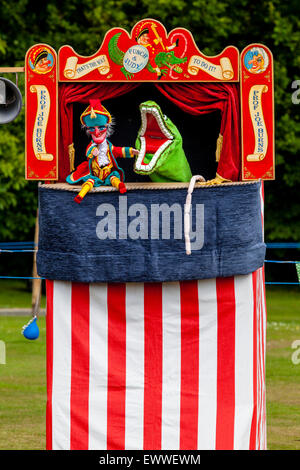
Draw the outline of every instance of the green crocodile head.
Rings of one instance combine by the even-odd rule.
[[[170,51],[168,52],[161,52],[156,55],[155,59],[155,63],[160,67],[164,66],[165,65],[167,66],[178,73],[182,73],[182,68],[178,65],[176,64],[181,64],[186,62],[187,61],[187,57],[181,58],[176,57],[174,51]]]
[[[147,101],[140,104],[141,120],[141,125],[136,142],[136,147],[139,151],[135,164],[134,171],[140,174],[149,175],[153,181],[188,181],[191,177],[191,171],[182,147],[182,138],[180,132],[171,120],[167,116],[163,114],[158,104],[153,101]]]

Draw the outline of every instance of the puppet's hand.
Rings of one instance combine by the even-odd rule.
[[[132,148],[132,150],[131,151],[134,156],[140,155],[139,154],[139,150]]]
[[[96,157],[97,155],[98,157],[99,152],[98,148],[94,148],[92,151],[92,155]]]

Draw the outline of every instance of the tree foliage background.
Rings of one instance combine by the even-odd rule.
[[[279,0],[254,2],[250,0],[154,0],[150,2],[143,0],[51,0],[44,3],[22,0],[10,3],[5,0],[0,0],[0,66],[22,66],[27,49],[37,42],[47,43],[57,50],[64,44],[71,44],[79,54],[90,55],[98,49],[106,32],[113,27],[120,26],[130,31],[136,22],[143,18],[153,18],[162,22],[168,31],[176,27],[185,27],[192,32],[199,48],[207,55],[215,55],[232,43],[241,51],[248,43],[261,42],[273,51],[275,79],[276,182],[265,183],[266,204],[265,215],[266,240],[300,241],[300,211],[297,184],[300,178],[300,132],[299,105],[292,105],[292,82],[300,78],[300,4],[298,0],[283,2]],[[0,241],[16,240],[32,240],[37,206],[37,183],[24,181],[24,112],[12,123],[0,126]],[[24,77],[19,76],[19,84],[24,98]]]

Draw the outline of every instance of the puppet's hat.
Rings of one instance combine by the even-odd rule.
[[[148,22],[142,22],[140,26],[138,28],[135,33],[135,36],[136,42],[143,34],[148,33],[149,33],[149,27],[147,25],[150,23]]]
[[[42,46],[38,48],[34,51],[32,58],[33,66],[35,67],[38,61],[42,59],[42,58],[46,58],[48,56],[48,52],[50,52],[43,46]]]
[[[93,127],[98,126],[98,127],[106,125],[110,123],[112,119],[110,114],[107,110],[101,103],[100,99],[91,99],[90,104],[86,109],[81,115],[80,120],[82,124],[88,127]]]

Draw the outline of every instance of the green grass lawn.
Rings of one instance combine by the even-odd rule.
[[[268,449],[300,449],[300,365],[293,364],[292,357],[294,350],[291,346],[295,340],[300,340],[300,288],[287,289],[273,287],[267,289],[267,311],[268,315],[266,368],[267,382],[267,411]]]
[[[0,450],[7,449],[45,449],[45,417],[46,395],[45,364],[45,318],[39,318],[40,338],[35,341],[28,341],[21,334],[22,326],[30,319],[23,317],[0,317],[0,339],[6,343],[6,365],[0,365]],[[293,341],[300,340],[300,288],[292,289],[273,287],[267,289],[268,317],[267,342],[267,415],[268,449],[300,449],[300,364],[296,365],[292,363],[291,356],[294,351],[291,347]],[[0,309],[3,304],[2,297],[3,290],[0,290]],[[18,299],[18,306],[27,307]]]
[[[31,318],[21,317],[6,317],[0,316],[0,339],[6,343],[6,365],[0,364],[0,449],[34,449],[45,449],[45,422],[46,388],[45,372],[46,368],[45,343],[45,318],[39,318],[38,323],[40,331],[40,337],[34,341],[26,340],[21,333],[22,327]]]
[[[32,302],[31,295],[32,295],[26,284],[26,281],[20,280],[4,279],[0,279],[0,309],[9,308],[31,308]],[[42,295],[41,304],[41,308],[45,308],[45,297],[46,296]]]

